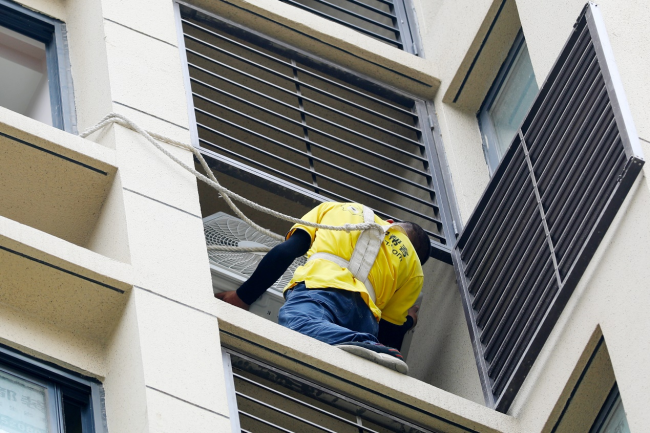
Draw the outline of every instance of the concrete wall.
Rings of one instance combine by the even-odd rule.
[[[408,352],[405,353],[411,376],[435,387],[480,404],[484,404],[484,399],[461,302],[460,293],[456,284],[454,267],[444,263],[430,260],[424,265],[425,280],[417,327],[412,332],[411,341]]]
[[[93,305],[91,294],[99,289],[39,264],[31,265],[29,277],[19,256],[3,259],[0,269],[5,289],[16,286],[15,291],[3,291],[1,342],[28,353],[101,380],[106,392],[106,412],[109,431],[132,432],[226,431],[230,429],[224,384],[217,319],[200,310],[205,303],[214,302],[204,242],[196,182],[190,175],[147,144],[139,135],[116,125],[83,140],[2,111],[3,132],[11,128],[29,133],[29,140],[40,140],[54,151],[84,162],[107,167],[109,183],[92,184],[90,174],[73,172],[62,163],[46,165],[48,171],[22,179],[23,198],[28,204],[34,194],[27,194],[31,185],[51,185],[53,192],[42,201],[44,207],[60,206],[61,210],[54,220],[63,222],[50,228],[30,219],[18,204],[1,214],[15,220],[2,223],[2,243],[82,275],[94,272],[101,281],[110,281],[122,294],[105,294],[101,306]],[[25,1],[25,6],[66,22],[79,131],[91,126],[111,111],[121,112],[148,129],[189,143],[188,118],[172,2],[76,0],[61,2]],[[27,290],[37,286],[42,293],[52,293],[53,300],[24,302]],[[7,153],[4,163],[13,164],[35,158]],[[192,165],[191,153],[174,148],[169,150]],[[59,202],[73,194],[87,201],[66,205]],[[75,320],[81,321],[86,310],[94,319],[74,325]],[[94,210],[91,215],[74,214],[81,208]],[[84,186],[95,190],[87,193],[73,185]],[[60,179],[61,187],[51,182]],[[85,239],[75,238],[81,232]]]
[[[229,424],[216,320],[197,309],[213,298],[203,236],[196,182],[192,176],[151,148],[140,136],[121,127],[113,127],[112,133],[97,138],[104,144],[115,149],[121,174],[124,212],[129,244],[130,262],[134,270],[134,289],[129,310],[125,312],[123,329],[119,327],[111,343],[115,348],[111,372],[142,372],[131,380],[140,383],[137,393],[127,396],[134,402],[123,407],[107,394],[107,413],[110,430],[114,422],[116,431],[140,431],[136,426],[141,425],[152,431],[225,431]],[[102,1],[100,5],[102,11],[105,52],[110,91],[110,109],[126,115],[147,129],[187,142],[189,138],[187,111],[172,2],[145,2]],[[192,163],[191,153],[175,148],[169,149],[188,164]],[[112,384],[117,396],[126,390],[118,378]],[[123,421],[125,410],[130,414],[128,422]]]

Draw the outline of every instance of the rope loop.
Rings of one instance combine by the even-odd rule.
[[[80,137],[85,138],[97,131],[112,124],[118,124],[139,134],[160,151],[174,162],[217,191],[236,215],[254,229],[278,241],[284,241],[284,237],[258,225],[245,215],[234,202],[234,200],[261,212],[295,224],[300,224],[318,229],[350,232],[374,229],[383,232],[383,226],[375,223],[345,224],[341,226],[326,225],[315,223],[290,216],[258,204],[224,187],[220,184],[199,150],[193,146],[156,133],[144,130],[125,116],[117,113],[109,113],[95,125],[80,133]],[[159,141],[184,149],[192,152],[208,175],[207,177],[182,161],[162,146]],[[208,250],[239,252],[262,252],[269,251],[271,247],[242,247],[211,245]]]

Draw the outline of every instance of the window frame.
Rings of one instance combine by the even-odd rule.
[[[394,41],[377,34],[371,30],[363,28],[353,22],[341,17],[337,17],[326,12],[315,9],[314,5],[304,4],[294,0],[278,0],[280,1],[357,31],[365,36],[378,40],[388,45],[419,57],[424,57],[414,6],[411,0],[379,0],[379,2],[389,6],[390,11],[386,11],[386,16],[390,15],[396,37]],[[332,9],[341,11],[347,16],[369,22],[377,26],[370,17],[360,18],[364,14],[348,10],[343,6],[335,4],[327,0],[312,0],[317,3]],[[356,0],[345,0],[353,4],[364,4]],[[366,9],[371,9],[373,5],[367,5]]]
[[[495,146],[490,147],[489,142],[497,142],[498,140],[493,122],[490,118],[489,112],[497,98],[503,85],[509,76],[509,74],[519,54],[526,43],[522,28],[520,28],[507,56],[489,90],[477,114],[478,123],[481,134],[483,152],[491,177],[498,167],[501,159]]]
[[[16,32],[45,44],[46,48],[46,58],[52,120],[52,126],[73,134],[77,133],[76,115],[74,103],[74,98],[68,51],[67,36],[65,23],[26,8],[8,0],[0,0],[0,25]]]
[[[47,389],[48,398],[51,402],[48,415],[56,432],[65,433],[63,407],[66,401],[81,407],[83,433],[107,433],[103,400],[103,389],[101,383],[95,379],[64,369],[49,362],[45,362],[0,344],[0,369],[23,380],[34,383]]]
[[[618,386],[616,382],[611,390],[596,419],[594,423],[588,433],[602,433],[602,428],[604,427],[616,405],[620,401],[622,405],[622,400]]]

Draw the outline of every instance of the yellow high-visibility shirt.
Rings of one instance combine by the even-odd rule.
[[[413,246],[405,233],[397,229],[389,229],[368,278],[375,289],[376,303],[372,301],[363,283],[355,278],[350,271],[330,261],[322,259],[311,261],[297,268],[291,281],[284,291],[303,281],[308,289],[334,288],[361,293],[362,297],[368,305],[379,322],[380,318],[399,326],[405,322],[408,310],[415,302],[423,286],[423,274],[419,259]],[[311,247],[307,253],[308,257],[317,252],[330,253],[349,261],[361,231],[348,232],[343,231],[321,230],[299,224],[295,224],[287,234],[287,240],[298,228],[310,234],[312,241]],[[358,224],[364,222],[362,205],[355,203],[342,203],[328,202],[320,205],[301,218],[307,221],[329,225]],[[384,225],[390,224],[375,215],[375,222]]]

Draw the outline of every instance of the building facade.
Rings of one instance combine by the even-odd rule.
[[[650,193],[643,156],[650,153],[650,91],[647,77],[650,6],[644,1],[512,0],[0,0],[0,409],[0,431],[15,432],[363,432],[644,432],[650,425],[646,403],[650,387],[649,250]],[[279,326],[277,320],[284,278],[246,312],[214,299],[215,291],[234,290],[259,263],[260,253],[229,253],[208,246],[272,246],[279,241],[250,229],[214,189],[162,153],[135,130],[113,122],[81,138],[110,112],[123,115],[145,130],[195,147],[206,165],[189,151],[162,140],[161,146],[181,162],[260,205],[298,218],[323,200],[367,203],[382,217],[416,221],[431,235],[432,257],[426,265],[419,323],[401,344],[411,371],[407,377]],[[243,213],[275,233],[284,234],[292,224],[241,204]]]

